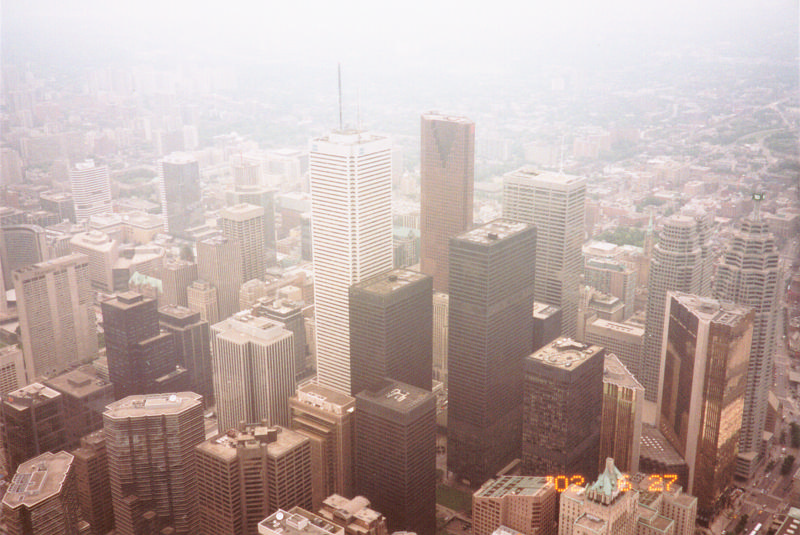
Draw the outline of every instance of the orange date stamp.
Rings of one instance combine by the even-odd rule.
[[[649,492],[669,492],[672,486],[678,479],[678,474],[648,474],[639,486],[640,489]],[[571,485],[583,486],[585,483],[585,478],[580,475],[568,475],[561,474],[557,475],[546,476],[546,480],[554,485],[557,492],[564,492]],[[617,487],[619,491],[624,492],[634,489],[633,485],[628,474],[622,474],[621,478],[617,480]]]

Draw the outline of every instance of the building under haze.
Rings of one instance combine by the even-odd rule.
[[[51,377],[82,361],[96,356],[98,347],[98,337],[89,279],[89,266],[86,255],[72,254],[40,263],[15,271],[13,276],[17,299],[17,308],[27,381],[31,382],[40,377]]]
[[[761,219],[759,205],[751,216],[742,220],[723,253],[722,262],[718,265],[713,290],[714,297],[750,307],[754,309],[753,338],[750,355],[737,469],[737,476],[749,479],[753,474],[763,449],[762,440],[767,411],[767,400],[774,374],[773,358],[780,315],[780,287],[783,279],[780,267],[779,251],[774,237],[770,232],[768,223]],[[760,205],[760,197],[755,201]]]
[[[421,180],[420,184],[421,206],[420,211],[421,233],[420,256],[422,272],[432,276],[435,290],[447,293],[448,279],[449,239],[472,228],[473,214],[475,123],[465,117],[449,116],[432,112],[421,115],[421,137],[420,166]]]
[[[312,139],[310,144],[309,167],[313,222],[314,291],[318,383],[350,393],[350,324],[348,302],[348,292],[350,285],[393,268],[391,196],[391,140],[385,136],[354,130],[333,132],[323,137]]]
[[[612,457],[621,470],[628,473],[638,472],[641,439],[644,396],[644,389],[613,353],[606,353],[603,374],[603,391],[598,467],[602,470],[606,458]]]
[[[389,531],[409,531],[421,535],[434,535],[436,530],[436,423],[435,418],[436,404],[434,395],[425,390],[396,381],[387,380],[373,388],[360,392],[356,397],[356,450],[354,455],[356,492],[367,497],[375,508],[386,516]]]
[[[81,515],[79,507],[73,456],[66,452],[62,451],[57,453],[45,453],[19,466],[2,500],[2,513],[7,535],[78,535],[85,532],[86,524],[80,520]]]
[[[318,511],[324,499],[333,494],[352,495],[353,485],[353,457],[355,424],[354,419],[355,399],[330,388],[312,383],[308,383],[298,388],[295,396],[290,399],[292,415],[291,429],[309,438],[312,454],[311,461],[313,476],[313,508]]]
[[[557,516],[558,493],[552,478],[531,476],[503,476],[486,481],[472,496],[472,519],[474,535],[492,535],[501,525],[522,534],[556,535],[558,526]]]
[[[754,311],[737,304],[676,292],[667,292],[668,317],[665,326],[665,367],[662,394],[659,400],[659,429],[686,461],[689,469],[688,480],[688,491],[699,498],[698,509],[706,518],[716,507],[716,502],[732,482],[736,464],[746,387],[748,364],[752,339]]]
[[[257,423],[264,421],[269,425],[290,426],[289,398],[295,394],[295,378],[293,345],[293,334],[280,323],[263,317],[256,317],[244,312],[211,326],[213,357],[213,382],[220,430],[237,429],[240,422]]]
[[[211,348],[209,323],[200,318],[200,313],[181,306],[169,305],[159,308],[159,325],[162,330],[172,334],[175,348],[176,363],[187,370],[189,390],[202,395],[206,406],[214,405],[214,394],[213,390]]]
[[[532,350],[532,319],[536,230],[530,225],[505,219],[499,219],[452,238],[450,242],[448,381],[448,469],[474,485],[480,484],[519,456],[522,418],[523,360]]]
[[[181,259],[166,260],[163,266],[161,275],[162,289],[162,294],[159,299],[160,304],[167,305],[176,305],[184,307],[188,307],[188,298],[187,289],[198,277],[197,265],[195,262]]]
[[[276,190],[257,185],[238,185],[232,190],[226,191],[225,195],[227,204],[231,206],[244,203],[250,204],[263,208],[264,211],[263,218],[264,247],[266,256],[266,261],[268,266],[274,265],[276,261],[276,239],[275,216],[275,196]]]
[[[211,284],[217,290],[218,310],[218,318],[222,321],[239,311],[239,293],[241,285],[244,281],[242,273],[242,263],[238,261],[241,257],[239,241],[223,236],[216,236],[197,242],[197,254],[198,278]]]
[[[187,153],[177,152],[169,155],[160,160],[158,165],[159,181],[159,192],[161,207],[161,213],[165,220],[165,231],[174,236],[185,237],[187,229],[196,227],[205,223],[202,202],[202,191],[200,183],[199,163],[195,157]]]
[[[243,203],[221,209],[219,215],[219,224],[225,237],[238,241],[241,267],[242,281],[248,281],[255,279],[263,280],[266,275],[266,266],[267,262],[265,246],[264,229],[264,209],[256,205]]]
[[[583,476],[587,482],[596,473],[599,448],[603,392],[603,372],[605,352],[603,348],[582,343],[566,338],[560,338],[527,357],[524,363],[524,387],[522,433],[522,470],[525,474],[542,476],[558,474]]]
[[[75,206],[75,218],[79,222],[88,220],[90,216],[112,212],[112,201],[109,170],[107,165],[96,165],[94,160],[88,160],[76,164],[69,172],[73,202]]]
[[[198,485],[196,476],[195,447],[205,439],[202,397],[189,391],[172,394],[140,395],[126,397],[107,406],[103,417],[115,522],[115,533],[119,535],[138,535],[142,533],[173,533],[177,535],[193,535],[199,532],[200,525]],[[169,528],[175,531],[160,531]]]
[[[108,460],[104,430],[100,429],[82,438],[79,447],[71,452],[74,458],[75,473],[78,491],[78,499],[82,516],[90,525],[94,534],[106,534],[114,527],[114,517],[112,496],[109,483]]]
[[[702,217],[698,218],[682,215],[673,215],[666,220],[660,233],[658,243],[654,246],[649,270],[647,308],[642,357],[638,366],[630,369],[645,389],[645,399],[649,402],[656,402],[663,377],[663,353],[662,344],[665,325],[665,308],[667,301],[666,296],[668,291],[678,291],[708,296],[711,288],[711,253],[708,240],[710,231],[708,218]]]
[[[13,280],[12,275],[13,271],[25,267],[47,260],[49,256],[45,232],[43,228],[37,225],[11,225],[0,228],[0,265],[2,265],[2,276],[5,284],[13,288]]]
[[[586,178],[524,167],[505,175],[503,185],[503,216],[513,220],[533,224],[537,229],[537,239],[535,269],[536,276],[535,301],[561,307],[562,318],[561,335],[571,337],[577,336],[579,294],[583,268],[582,245],[584,241],[584,229],[586,186]]]
[[[421,273],[403,269],[396,269],[359,282],[350,288],[349,296],[351,363],[351,396],[382,381],[387,377],[427,390],[432,389],[432,278]]]

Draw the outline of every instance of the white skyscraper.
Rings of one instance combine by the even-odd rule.
[[[561,336],[573,337],[577,336],[578,307],[580,283],[583,272],[582,246],[584,239],[586,180],[581,177],[537,170],[531,167],[524,167],[505,175],[503,190],[503,216],[510,219],[535,225],[537,229],[537,239],[535,269],[535,301],[562,308]]]
[[[751,217],[742,221],[727,246],[717,270],[714,286],[714,297],[735,302],[752,308],[755,314],[746,389],[737,467],[737,475],[749,479],[756,465],[762,446],[762,433],[764,429],[767,409],[767,399],[773,375],[773,355],[776,338],[776,326],[779,319],[781,276],[779,261],[779,253],[774,236],[770,233],[768,223],[760,218],[759,208],[757,207]],[[754,200],[758,203],[762,198],[754,196]]]
[[[266,419],[268,424],[289,427],[290,421],[289,398],[295,394],[296,387],[295,378],[293,333],[285,329],[283,324],[261,317],[255,317],[243,312],[211,326],[212,341],[213,383],[218,415],[219,429],[223,432],[232,428],[238,428],[240,422],[257,423]]]
[[[75,217],[78,222],[86,220],[92,215],[112,212],[112,205],[109,170],[105,165],[97,166],[93,160],[87,160],[76,164],[74,168],[70,170],[70,178],[73,200],[75,207]]]
[[[97,354],[98,342],[89,273],[90,268],[87,256],[82,254],[72,254],[16,270],[13,274],[16,293],[27,380],[31,382],[42,376],[52,377],[72,366]]]
[[[349,286],[366,278],[393,268],[391,198],[391,140],[385,136],[352,130],[332,133],[311,141],[309,159],[310,183],[312,197],[314,280],[316,327],[317,370],[319,383],[346,393],[350,392],[350,357],[348,291]]]

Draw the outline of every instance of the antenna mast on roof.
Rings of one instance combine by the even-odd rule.
[[[360,106],[360,88],[358,88],[357,91],[357,128],[360,132],[361,131],[361,127]]]
[[[338,86],[339,108],[339,130],[341,131],[343,130],[342,111],[342,97],[341,74],[341,65],[342,64],[338,63]]]
[[[559,174],[563,174],[564,151],[564,142],[565,134],[562,134],[561,140],[560,155]]]

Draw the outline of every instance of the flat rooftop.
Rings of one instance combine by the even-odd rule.
[[[55,454],[48,452],[23,463],[19,466],[2,501],[4,505],[12,509],[23,506],[29,508],[59,493],[71,467],[74,457],[65,451],[61,451]]]
[[[41,383],[31,383],[31,384],[9,393],[6,396],[5,403],[19,410],[22,410],[38,404],[47,402],[57,398],[62,395],[57,391],[48,387]]]
[[[374,390],[367,389],[358,394],[356,397],[366,400],[374,404],[389,409],[394,412],[409,413],[426,401],[433,398],[433,393],[420,388],[393,380],[386,380]]]
[[[475,124],[472,120],[466,117],[462,116],[443,114],[439,112],[435,111],[432,111],[422,114],[422,120],[438,120],[456,123],[461,124]]]
[[[317,406],[321,408],[328,408],[335,413],[337,408],[353,406],[355,398],[325,386],[313,383],[309,383],[298,388],[296,398],[303,403],[309,405]]]
[[[186,307],[178,305],[166,305],[159,308],[159,312],[163,313],[178,319],[185,319],[192,316],[200,314]]]
[[[323,509],[328,508],[333,511],[333,514],[343,520],[349,522],[354,518],[363,522],[368,526],[381,518],[381,513],[371,509],[369,500],[363,496],[356,496],[350,499],[337,494],[332,494],[323,500]]]
[[[585,362],[590,358],[603,350],[603,347],[578,342],[569,338],[559,338],[537,351],[527,357],[527,359],[539,361],[549,366],[566,370],[575,369]]]
[[[589,533],[605,533],[606,521],[588,513],[584,513],[576,519],[574,525]]]
[[[490,244],[517,234],[532,227],[531,225],[507,219],[500,218],[459,235],[452,239],[480,244]]]
[[[590,326],[595,328],[633,336],[640,337],[644,337],[644,328],[628,323],[615,322],[598,318],[591,323]]]
[[[236,457],[238,449],[260,448],[266,443],[267,449],[267,455],[271,457],[281,457],[286,453],[293,450],[308,440],[305,436],[291,430],[278,426],[246,425],[243,431],[232,429],[198,445],[197,448],[222,459],[230,460]]]
[[[103,391],[109,391],[113,388],[112,384],[100,378],[95,368],[90,363],[71,371],[62,374],[45,381],[48,386],[58,391],[76,398],[84,398]]]
[[[362,291],[378,295],[387,295],[392,293],[411,284],[431,277],[423,273],[404,269],[393,269],[391,271],[377,275],[354,285],[354,287]]]
[[[343,531],[341,528],[322,518],[310,512],[304,510],[298,507],[294,507],[290,512],[280,509],[260,522],[257,527],[259,535],[337,535]]]
[[[546,319],[552,317],[560,311],[560,308],[556,306],[540,302],[534,302],[533,309],[533,317],[539,319]]]
[[[254,341],[271,342],[282,336],[289,336],[291,333],[285,329],[284,324],[262,316],[254,316],[246,311],[237,313],[233,316],[213,325],[211,329],[213,335],[225,338],[232,341],[239,342]]]
[[[723,324],[732,326],[738,324],[752,309],[728,301],[724,301],[678,292],[672,292],[677,301],[693,312],[699,319],[718,324]]]
[[[166,415],[177,414],[196,405],[202,405],[202,396],[192,392],[182,392],[170,394],[160,394],[132,395],[108,405],[104,413],[104,417],[119,419],[131,417],[138,417],[152,415]]]
[[[544,477],[532,476],[503,476],[486,482],[474,493],[474,497],[490,497],[494,498],[509,495],[520,496],[530,496],[543,495],[548,492],[555,492],[554,484]]]
[[[570,175],[548,171],[544,171],[532,166],[524,166],[516,170],[508,173],[504,177],[505,180],[516,181],[524,181],[535,185],[539,185],[547,187],[559,187],[564,188],[585,185],[587,179],[574,175]]]

